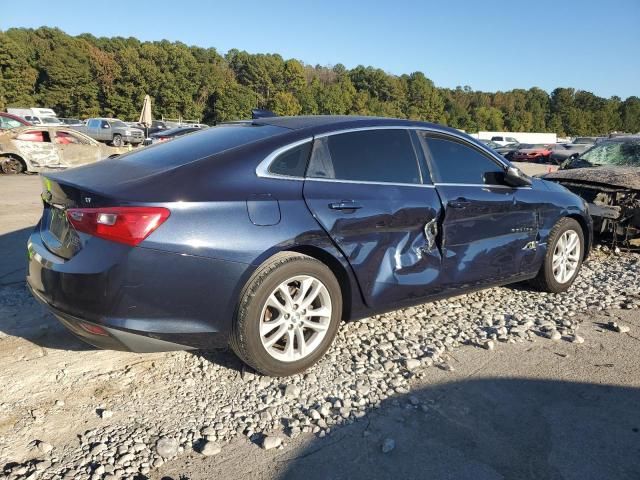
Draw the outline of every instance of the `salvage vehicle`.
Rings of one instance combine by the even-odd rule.
[[[4,130],[16,128],[22,126],[27,126],[31,125],[30,123],[21,117],[12,114],[0,112],[0,130]]]
[[[506,159],[511,160],[512,155],[520,148],[521,148],[521,144],[517,143],[513,143],[505,145],[504,146],[496,143],[490,140],[479,140],[484,144],[506,158]]]
[[[589,212],[593,218],[595,233],[610,240],[614,246],[619,245],[626,247],[640,247],[640,136],[623,136],[602,141],[577,157],[568,159],[557,172],[547,174],[544,178],[558,183],[584,198],[588,202]]]
[[[183,349],[206,349],[230,345],[242,360],[261,373],[276,376],[292,375],[317,363],[332,342],[341,321],[363,317],[492,286],[530,280],[536,288],[552,292],[565,292],[573,283],[591,247],[592,225],[584,200],[555,183],[529,177],[480,142],[452,128],[409,120],[343,116],[270,117],[224,124],[87,166],[43,176],[43,216],[28,241],[28,284],[35,297],[45,304],[64,325],[84,341],[99,347],[144,352]]]
[[[113,155],[113,150],[68,127],[47,127],[35,126],[25,127],[16,128],[0,132],[0,170],[6,174],[18,174],[24,172],[40,172],[47,169],[63,169],[91,163]]]
[[[140,129],[131,127],[121,120],[110,118],[92,118],[87,120],[86,125],[78,126],[73,128],[92,138],[101,142],[106,142],[116,147],[120,147],[127,143],[134,145],[138,145],[144,141],[144,132]]]
[[[511,161],[524,162],[547,163],[552,152],[552,146],[540,144],[521,144],[517,150],[512,155]]]
[[[584,152],[593,146],[600,139],[597,137],[577,137],[570,143],[559,144],[554,147],[549,158],[551,162],[560,165],[569,158],[579,156],[579,154]]]

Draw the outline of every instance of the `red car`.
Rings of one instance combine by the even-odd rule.
[[[29,126],[32,124],[20,117],[9,113],[0,112],[0,130],[4,130],[18,127],[23,126]]]
[[[526,162],[547,163],[552,152],[553,145],[537,144],[530,144],[528,145],[521,145],[519,149],[512,155],[512,161],[521,162]]]

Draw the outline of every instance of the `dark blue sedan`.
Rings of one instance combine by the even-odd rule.
[[[385,118],[314,116],[265,118],[222,125],[96,164],[43,176],[44,215],[30,238],[28,283],[33,293],[77,336],[98,347],[144,352],[180,349],[204,349],[229,345],[248,364],[266,375],[284,376],[304,370],[318,360],[330,345],[341,322],[486,287],[529,280],[539,289],[560,293],[571,286],[591,246],[592,224],[583,200],[555,183],[528,177],[482,144],[456,130],[427,123]]]

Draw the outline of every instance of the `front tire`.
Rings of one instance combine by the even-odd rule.
[[[115,147],[121,147],[123,144],[122,136],[119,134],[115,134],[113,137],[112,141],[112,145]]]
[[[246,363],[259,372],[271,376],[288,376],[306,370],[322,357],[334,339],[342,316],[342,298],[339,284],[330,269],[320,261],[302,254],[285,252],[275,255],[259,268],[249,280],[242,293],[231,335],[230,344],[235,353]]]
[[[581,225],[574,219],[566,217],[558,221],[551,231],[547,244],[547,250],[543,264],[536,278],[531,283],[540,290],[556,293],[564,292],[570,288],[578,274],[584,257],[584,235]]]

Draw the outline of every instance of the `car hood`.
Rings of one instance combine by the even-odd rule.
[[[617,167],[613,166],[609,167],[598,167],[580,168],[561,170],[545,175],[543,179],[562,182],[566,181],[570,182],[590,184],[640,190],[640,167]]]

